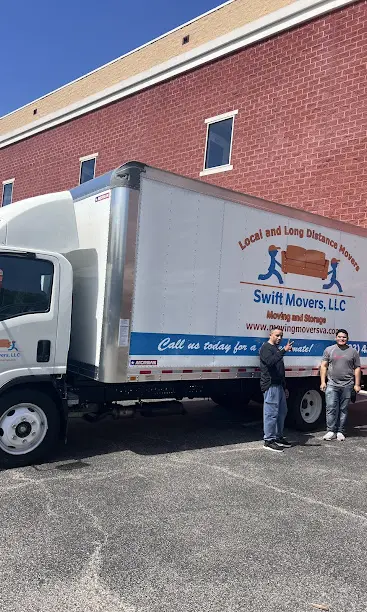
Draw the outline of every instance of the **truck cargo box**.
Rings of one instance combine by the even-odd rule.
[[[363,366],[367,365],[367,335],[365,310],[367,281],[367,270],[364,262],[367,231],[361,228],[152,168],[134,161],[112,172],[72,190],[80,246],[66,255],[73,265],[74,286],[70,365],[73,370],[102,382],[112,383],[199,378],[232,378],[258,376],[259,349],[273,326],[282,327],[285,337],[294,340],[293,352],[286,357],[287,375],[308,376],[318,370],[324,348],[332,342],[338,327],[349,329],[351,344],[360,351]]]

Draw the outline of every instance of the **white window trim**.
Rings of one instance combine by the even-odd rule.
[[[206,119],[205,118],[205,123],[213,123],[221,121],[226,119],[231,118],[238,114],[238,110],[234,110],[229,112]]]
[[[221,166],[205,169],[200,172],[200,176],[204,176],[218,173],[233,170],[233,165],[229,164]]]
[[[204,176],[221,172],[228,171],[233,169],[233,165],[231,165],[231,161],[233,141],[234,127],[235,121],[235,117],[238,113],[238,109],[237,109],[217,116],[205,119],[204,123],[207,124],[205,149],[204,154],[203,169],[200,173],[200,176]],[[208,142],[209,128],[211,124],[219,122],[231,118],[233,119],[232,126],[231,140],[230,147],[228,164],[223,165],[211,168],[205,168],[206,157],[207,153]]]
[[[3,188],[2,189],[2,195],[0,205],[1,208],[3,206],[3,202],[4,196],[5,185],[12,184],[12,188],[11,199],[10,205],[13,201],[13,188],[15,180],[15,178],[11,178],[13,179],[9,179],[2,181]]]
[[[98,153],[94,153],[89,155],[81,157],[79,159],[80,162],[89,161],[90,159],[97,158],[99,154]]]
[[[84,162],[94,159],[95,160],[94,169],[94,174],[93,178],[95,178],[96,172],[96,167],[98,155],[98,153],[95,153],[90,155],[84,156],[79,158],[80,165],[79,172],[79,186],[81,183],[81,175],[83,161]]]

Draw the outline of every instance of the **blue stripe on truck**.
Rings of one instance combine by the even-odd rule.
[[[203,356],[208,355],[213,356],[217,355],[232,356],[256,356],[262,344],[266,341],[267,337],[218,336],[204,335],[178,334],[150,333],[132,332],[130,342],[130,356],[183,355],[198,355]],[[324,349],[335,341],[331,336],[328,340],[293,339],[293,356],[303,357],[316,356],[322,356]],[[367,355],[367,341],[349,341],[351,345],[361,352],[361,356]]]

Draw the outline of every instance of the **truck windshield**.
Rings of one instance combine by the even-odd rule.
[[[0,255],[0,321],[26,314],[47,312],[50,306],[53,276],[53,264],[49,261],[38,259],[32,259],[20,256],[19,255]]]

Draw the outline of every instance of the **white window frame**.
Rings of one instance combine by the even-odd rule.
[[[11,200],[10,205],[13,201],[13,191],[15,179],[13,177],[12,179],[8,179],[3,181],[2,184],[2,196],[0,206],[1,208],[3,205],[4,195],[5,187],[6,185],[11,184],[12,186],[11,196]]]
[[[207,124],[205,149],[204,154],[203,169],[200,173],[200,176],[204,176],[217,173],[228,171],[233,169],[233,165],[231,165],[231,161],[233,141],[234,126],[235,122],[235,117],[238,113],[238,110],[234,110],[223,114],[213,117],[206,119],[204,123]],[[208,143],[209,129],[211,124],[225,120],[228,119],[232,119],[232,127],[230,147],[229,156],[229,163],[227,164],[211,168],[205,168],[205,164],[206,160]]]
[[[95,160],[94,169],[94,174],[93,179],[95,178],[96,172],[96,167],[98,155],[98,153],[95,153],[90,155],[84,156],[79,158],[80,165],[79,172],[79,185],[81,185],[81,176],[82,166],[83,162],[89,161],[93,159]]]

